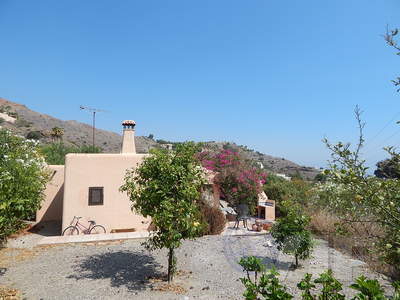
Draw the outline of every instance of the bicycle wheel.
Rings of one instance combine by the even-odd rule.
[[[101,225],[96,225],[94,226],[90,229],[89,234],[102,234],[106,233],[106,229]]]
[[[63,232],[62,235],[65,236],[75,235],[79,235],[79,229],[75,226],[71,226],[67,227]]]

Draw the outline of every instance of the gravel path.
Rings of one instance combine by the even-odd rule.
[[[243,289],[239,279],[243,274],[236,262],[243,255],[257,255],[268,265],[275,265],[281,274],[282,281],[289,286],[292,293],[297,293],[296,284],[306,272],[318,274],[330,267],[338,279],[348,286],[353,279],[362,273],[380,280],[389,292],[390,284],[384,277],[368,270],[362,262],[350,258],[328,247],[326,241],[318,240],[312,259],[303,262],[303,267],[295,271],[288,270],[293,259],[278,252],[271,244],[270,237],[266,235],[241,237],[225,236],[210,236],[191,241],[186,241],[177,251],[179,273],[176,279],[176,288],[172,291],[165,291],[166,284],[159,279],[166,273],[167,251],[147,252],[138,240],[119,241],[110,243],[80,244],[47,247],[19,248],[7,248],[0,251],[0,284],[19,289],[27,299],[232,299],[242,299]],[[345,288],[345,293],[350,295],[350,290]]]

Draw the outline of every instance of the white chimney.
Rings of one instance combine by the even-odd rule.
[[[131,120],[126,120],[122,122],[123,128],[123,135],[122,148],[121,153],[136,153],[135,142],[135,129],[134,129],[136,124],[135,121]]]

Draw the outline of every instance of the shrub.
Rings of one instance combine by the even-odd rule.
[[[311,234],[307,228],[310,221],[309,217],[302,214],[301,210],[292,208],[288,210],[287,215],[278,219],[271,229],[271,234],[278,246],[278,249],[282,251],[286,254],[292,254],[295,258],[295,267],[298,268],[298,259],[305,259],[309,257],[312,251],[313,245]]]
[[[200,209],[202,216],[202,221],[208,225],[205,229],[204,234],[209,235],[217,235],[221,233],[225,228],[225,226],[227,222],[226,217],[220,209],[215,207],[212,207],[206,204],[200,204]]]
[[[4,130],[0,130],[0,242],[3,242],[7,236],[17,231],[23,225],[23,221],[29,218],[35,213],[44,197],[43,193],[48,179],[48,174],[45,170],[45,163],[43,157],[37,152],[37,144],[32,141],[28,141],[23,138],[12,135],[9,131]]]
[[[359,293],[352,299],[358,300],[371,299],[378,300],[383,299],[381,300],[386,299],[384,292],[384,291],[377,280],[376,279],[374,280],[368,279],[364,276],[359,276],[354,284],[350,285],[351,288],[357,290]]]
[[[31,127],[32,123],[22,118],[18,118],[15,123],[16,126],[19,127]]]
[[[251,300],[260,299],[259,296],[260,295],[265,299],[277,299],[288,300],[294,297],[288,293],[285,287],[281,285],[278,278],[279,274],[273,267],[267,274],[265,271],[265,266],[262,264],[260,259],[252,256],[251,257],[243,258],[239,261],[239,265],[244,269],[242,270],[246,272],[246,277],[240,278],[240,280],[246,289],[243,295],[246,299]],[[253,278],[249,275],[254,272]]]
[[[14,112],[9,112],[8,114],[9,116],[14,118],[18,118],[18,113]]]
[[[101,153],[102,151],[103,150],[99,147],[91,145],[83,145],[83,146],[76,148],[75,148],[73,153]]]
[[[239,204],[247,204],[252,212],[254,213],[258,202],[258,196],[262,189],[262,185],[266,179],[266,174],[257,168],[253,166],[238,153],[230,150],[222,150],[222,151],[215,153],[204,151],[198,154],[198,158],[202,162],[202,166],[207,169],[216,172],[215,183],[219,185],[221,193],[227,202],[232,206],[236,206]]]
[[[2,124],[6,121],[4,119],[0,117],[0,124]]]
[[[239,262],[247,276],[239,279],[245,287],[244,297],[249,300],[268,299],[282,299],[286,300],[293,299],[293,296],[288,292],[286,287],[279,282],[279,274],[274,268],[266,272],[265,268],[260,259],[253,256],[241,258]],[[319,275],[318,279],[312,280],[312,274],[306,273],[303,279],[297,285],[298,289],[302,291],[301,296],[301,300],[313,300],[317,299],[324,300],[344,300],[346,296],[341,293],[343,284],[334,278],[332,270],[328,269],[327,271]],[[349,287],[359,292],[351,300],[400,300],[400,282],[393,282],[394,292],[393,297],[387,298],[380,284],[377,280],[371,280],[361,275],[354,284]]]
[[[30,131],[26,136],[27,139],[39,140],[42,136],[42,133],[39,131]]]
[[[289,181],[280,177],[270,174],[268,178],[263,187],[264,191],[269,198],[276,201],[276,216],[283,216],[287,214],[286,210],[285,202],[290,201],[305,206],[309,205],[310,200],[314,197],[314,193],[312,189],[313,185],[310,183],[303,180],[297,179],[293,179]]]
[[[90,146],[85,145],[80,147],[72,146],[68,146],[62,143],[55,142],[57,143],[50,143],[52,144],[43,145],[40,150],[44,156],[47,163],[53,165],[61,165],[65,164],[65,155],[69,153],[97,153],[101,152],[101,148]]]

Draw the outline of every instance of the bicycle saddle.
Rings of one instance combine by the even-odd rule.
[[[93,220],[89,220],[88,222],[94,225],[95,224],[97,223]]]

